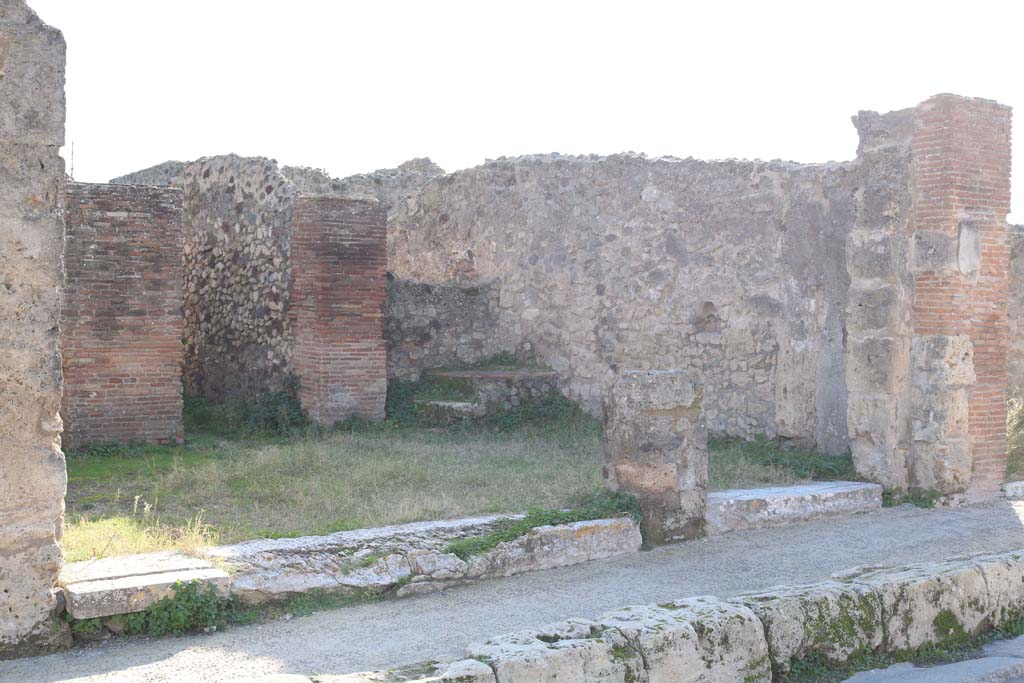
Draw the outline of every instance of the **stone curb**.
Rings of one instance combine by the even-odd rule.
[[[625,683],[653,683],[672,680],[706,683],[770,683],[773,677],[789,671],[793,661],[816,654],[837,665],[858,651],[895,652],[944,643],[991,630],[1024,614],[1024,554],[1024,550],[999,554],[987,554],[935,563],[888,568],[862,567],[835,575],[832,580],[803,586],[785,586],[724,600],[707,595],[662,604],[627,607],[590,620],[571,619],[542,628],[498,636],[466,648],[467,660],[439,666],[435,674],[414,683],[536,683],[540,682],[587,683],[594,681]],[[329,677],[329,683],[393,683],[410,680],[385,671]]]

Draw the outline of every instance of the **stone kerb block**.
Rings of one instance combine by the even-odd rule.
[[[605,479],[612,490],[629,492],[638,498],[644,514],[644,533],[648,542],[661,543],[694,538],[703,534],[707,479],[707,433],[703,419],[700,391],[683,371],[628,371],[621,374],[605,401]]]

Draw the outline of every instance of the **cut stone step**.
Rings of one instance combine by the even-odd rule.
[[[732,531],[765,527],[880,509],[882,502],[882,487],[876,484],[840,481],[836,482],[818,482],[804,485],[751,489],[736,489],[710,493],[708,497],[706,516],[706,534],[718,535]]]
[[[1024,481],[1015,481],[1011,482],[1007,482],[1004,486],[1004,493],[1006,498],[1011,499],[1024,499]]]
[[[164,597],[173,596],[173,585],[179,581],[185,583],[196,580],[214,587],[218,594],[228,597],[231,578],[223,571],[216,568],[208,561],[176,553],[161,552],[71,563],[62,569],[59,581],[64,593],[68,612],[74,619],[88,619],[142,611]]]

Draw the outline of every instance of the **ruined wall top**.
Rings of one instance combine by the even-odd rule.
[[[65,98],[63,89],[66,45],[61,32],[43,23],[32,9],[22,0],[0,0],[0,142],[60,146],[64,144]],[[60,87],[44,87],[50,84],[60,84]]]

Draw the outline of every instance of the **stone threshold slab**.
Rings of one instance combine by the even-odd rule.
[[[60,573],[59,584],[64,592],[67,612],[75,619],[88,619],[142,611],[162,598],[173,596],[175,583],[197,581],[212,587],[225,598],[229,594],[230,580],[226,572],[215,567],[208,561],[176,553],[165,552],[108,558],[66,564]]]
[[[836,482],[819,482],[803,485],[750,489],[736,489],[709,493],[706,514],[706,533],[711,536],[739,530],[754,529],[881,509],[882,503],[882,487],[876,484],[840,481]]]

